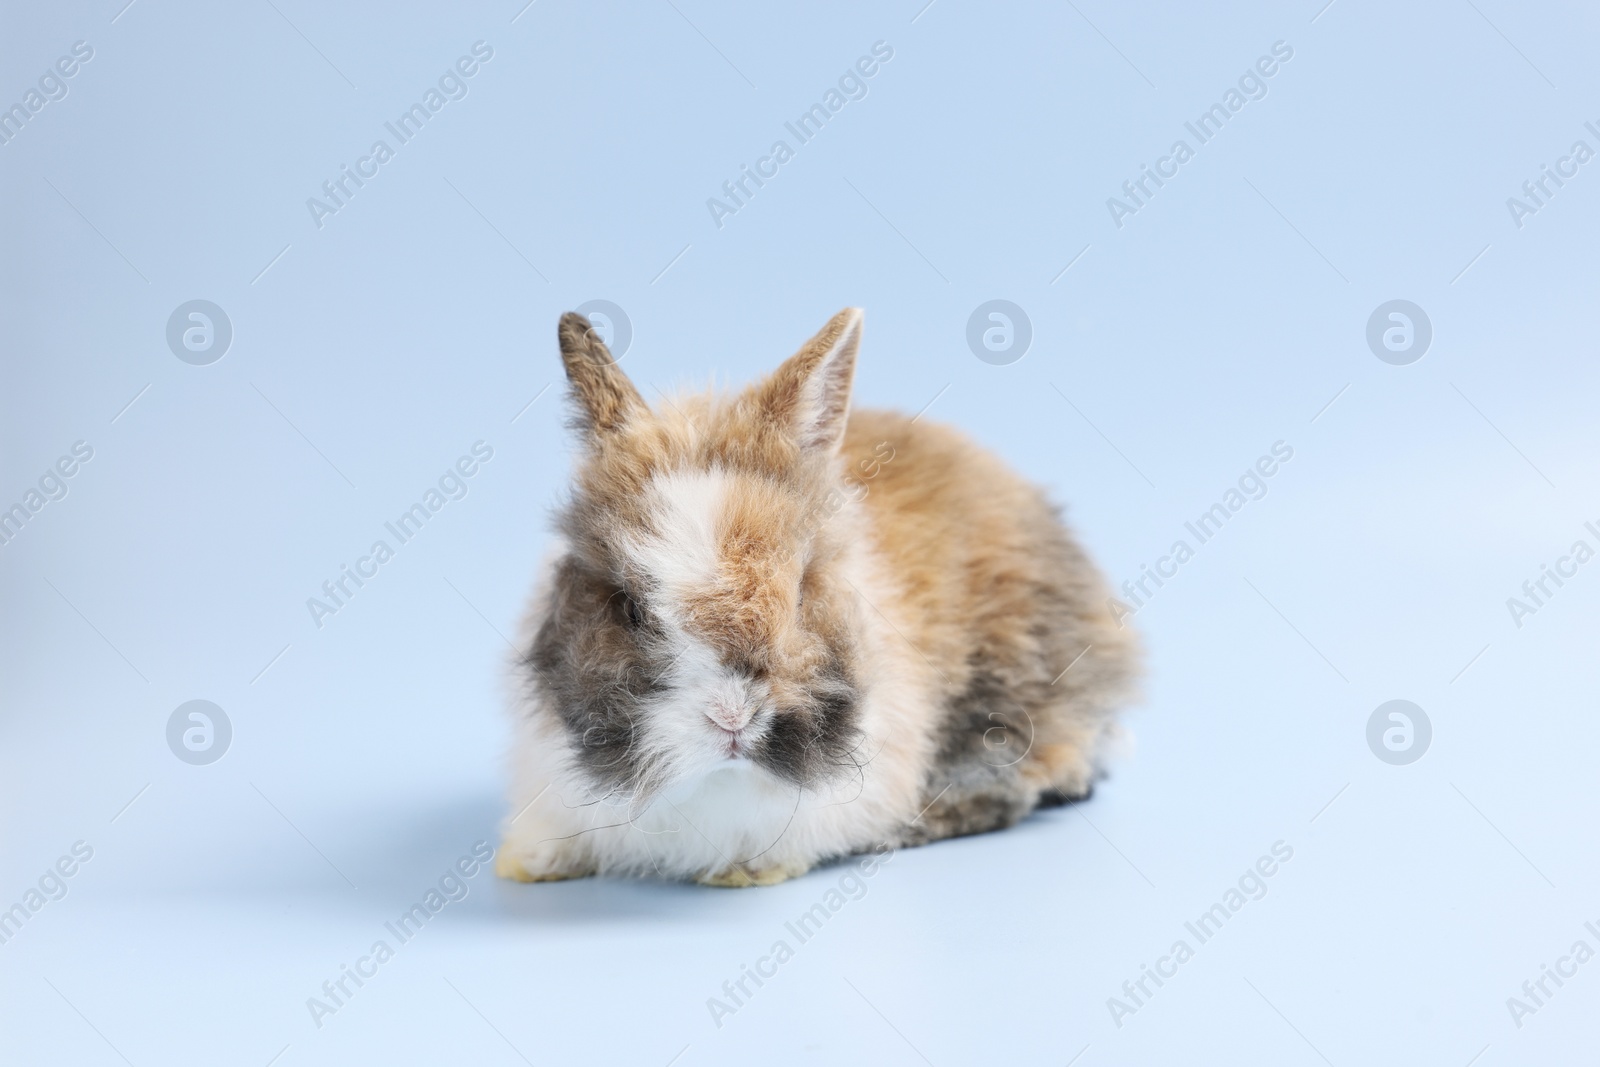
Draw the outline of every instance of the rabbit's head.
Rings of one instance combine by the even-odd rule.
[[[558,335],[582,446],[570,499],[559,514],[566,549],[556,563],[527,662],[541,714],[555,716],[577,763],[600,791],[640,799],[684,778],[742,759],[798,787],[835,774],[856,774],[866,755],[858,751],[859,582],[852,545],[861,537],[840,457],[863,315],[847,308],[766,379],[733,396],[706,395],[667,399],[652,409],[584,318],[571,312],[561,318]]]

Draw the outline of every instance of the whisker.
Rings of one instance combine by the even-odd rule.
[[[752,856],[738,862],[742,864],[746,864],[764,855],[775,847],[788,832],[796,816],[804,790],[803,787],[797,787],[795,804],[788,821],[775,839],[766,848]]]
[[[629,825],[626,821],[620,823],[616,823],[587,828],[572,834],[562,836],[543,839],[535,844],[541,844],[549,842],[571,840],[588,833]]]

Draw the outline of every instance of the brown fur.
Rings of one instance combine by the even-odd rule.
[[[700,718],[700,687],[735,678],[759,721],[747,758],[802,795],[786,823],[725,826],[709,868],[688,837],[672,869],[715,881],[735,868],[756,882],[797,874],[822,856],[893,843],[911,844],[1009,826],[1038,806],[1087,795],[1117,710],[1132,695],[1138,660],[1137,640],[1111,617],[1105,584],[1040,491],[953,429],[889,412],[848,410],[861,313],[843,311],[767,378],[734,395],[674,397],[652,411],[581,316],[564,315],[558,332],[584,451],[561,523],[568,545],[533,613],[525,680],[530,715],[513,809],[524,812],[553,784],[561,790],[508,832],[506,871],[531,878],[660,864],[633,821],[678,774],[673,762],[714,743],[717,729]],[[705,683],[670,674],[686,643],[713,660]],[[626,803],[630,814],[587,839],[578,811],[595,820],[603,803]],[[773,789],[757,778],[744,788],[768,821]],[[673,740],[642,745],[670,706]],[[729,811],[712,806],[700,816],[722,823]]]
[[[868,455],[876,442],[891,442],[895,456],[868,485],[864,502],[875,549],[895,576],[900,595],[879,608],[896,621],[907,642],[936,669],[947,697],[946,744],[924,787],[926,804],[950,787],[907,835],[913,841],[1008,826],[1033,808],[1049,789],[1075,799],[1089,792],[1110,709],[1130,698],[1139,650],[1133,631],[1118,626],[1106,608],[1109,593],[1042,493],[953,429],[888,412],[856,411],[851,415],[844,446],[845,456]],[[978,682],[977,721],[962,721],[961,704]],[[1027,750],[1010,775],[1001,773],[1021,749]],[[967,787],[974,770],[988,771]],[[973,818],[972,807],[991,817]]]

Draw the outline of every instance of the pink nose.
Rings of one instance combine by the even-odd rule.
[[[719,701],[712,704],[705,712],[708,719],[719,728],[730,733],[736,733],[748,724],[753,715],[753,711],[747,707],[733,706]]]

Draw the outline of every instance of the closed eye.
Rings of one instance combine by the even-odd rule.
[[[643,629],[648,623],[643,607],[625,589],[617,588],[607,600],[607,608],[615,613],[614,618],[631,630]]]

